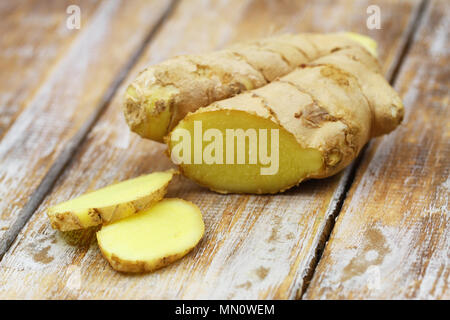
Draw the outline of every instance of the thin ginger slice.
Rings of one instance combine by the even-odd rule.
[[[107,186],[98,190],[81,195],[81,196],[59,204],[49,208],[47,212],[53,228],[62,231],[67,231],[81,229],[108,223],[125,218],[139,211],[146,209],[163,198],[166,193],[168,185],[176,171],[174,170],[169,170],[164,172],[157,172],[131,179]]]
[[[198,207],[192,203],[181,199],[163,199],[152,207],[127,218],[102,227],[97,233],[97,240],[103,255],[115,270],[126,272],[149,272],[163,267],[181,258],[193,249],[204,235],[204,225],[201,213]]]

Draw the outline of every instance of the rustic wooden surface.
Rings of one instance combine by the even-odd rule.
[[[0,263],[0,298],[161,298],[300,298],[309,284],[306,297],[326,297],[322,283],[315,280],[321,270],[325,270],[321,261],[313,279],[316,289],[309,281],[326,240],[352,177],[352,169],[329,179],[307,182],[283,194],[272,196],[220,195],[208,191],[181,177],[171,187],[169,195],[185,198],[198,204],[204,214],[207,234],[197,248],[183,259],[154,273],[142,275],[129,275],[115,272],[100,255],[93,231],[62,233],[52,230],[45,214],[47,206],[115,181],[170,167],[170,163],[162,154],[163,146],[149,141],[145,141],[130,133],[124,122],[120,107],[124,86],[145,66],[176,54],[200,52],[222,47],[230,42],[284,32],[350,30],[367,34],[377,39],[384,72],[390,79],[408,55],[407,45],[420,14],[421,1],[284,1],[235,0],[221,1],[180,1],[161,24],[156,24],[171,4],[158,1],[148,3],[129,1],[125,10],[99,8],[114,5],[103,3],[93,10],[90,24],[82,29],[67,52],[49,74],[0,141],[0,191],[2,215],[0,237],[7,251]],[[371,4],[378,4],[382,11],[382,30],[366,30],[366,8]],[[440,130],[430,126],[429,145],[436,149],[434,161],[440,160],[444,168],[446,158],[439,155],[446,140],[440,136],[445,129],[442,123]],[[370,152],[364,160],[353,186],[363,183],[370,156]],[[80,46],[91,48],[81,68],[77,53]],[[377,165],[394,172],[396,167],[386,155]],[[139,60],[120,87],[117,77],[124,76],[135,57],[140,56]],[[404,132],[388,143],[394,150],[406,137]],[[418,224],[412,225],[410,239],[423,237],[422,229],[414,229]],[[436,237],[448,247],[448,234],[444,228]],[[99,113],[111,93],[115,93],[104,113]],[[438,102],[444,109],[448,102],[445,92]],[[425,259],[428,253],[425,246],[415,259]],[[354,286],[360,297],[368,297],[367,292]],[[440,278],[448,282],[448,265]],[[423,203],[430,194],[417,192]],[[441,145],[433,143],[432,137],[441,138]],[[339,291],[333,287],[326,289],[338,296]],[[18,235],[10,249],[5,239],[13,240]],[[153,27],[158,30],[154,36],[148,37]],[[95,28],[95,18],[104,29]],[[148,43],[141,56],[139,47]],[[65,152],[67,142],[75,146]],[[420,291],[432,295],[429,287]],[[414,106],[416,102],[411,96],[409,104]],[[349,201],[357,201],[353,192]],[[412,293],[411,297],[420,297],[419,292]],[[438,194],[431,186],[428,192]],[[400,171],[396,181],[402,181]],[[312,296],[313,289],[321,293]],[[420,164],[409,163],[416,169]],[[96,39],[103,29],[102,38]],[[328,246],[323,259],[327,259]]]
[[[98,6],[98,2],[90,1],[4,1],[0,10],[1,21],[0,25],[2,37],[0,39],[0,67],[2,71],[0,75],[0,138],[6,132],[7,128],[11,125],[51,72],[60,59],[64,57],[70,45],[80,33],[66,28],[66,21],[67,17],[66,10],[67,6],[72,3],[83,7],[83,24],[89,23],[92,14]]]
[[[142,0],[129,2],[125,7],[121,1],[104,1],[100,3],[90,19],[81,23],[87,24],[79,30],[75,40],[41,83],[15,120],[3,135],[0,144],[0,257],[5,249],[4,238],[9,238],[17,232],[25,217],[32,213],[30,206],[39,199],[49,186],[56,173],[54,168],[58,168],[64,165],[62,158],[57,162],[58,157],[67,157],[79,141],[83,131],[87,131],[101,109],[124,72],[130,59],[144,42],[168,6],[167,2]],[[15,108],[6,103],[3,109]],[[14,74],[15,70],[7,70],[8,73]],[[65,13],[65,7],[60,9]]]
[[[412,45],[412,49],[402,66],[395,86],[402,95],[406,108],[404,125],[388,136],[376,140],[368,149],[331,236],[305,297],[310,299],[323,298],[359,298],[394,299],[408,298],[429,299],[450,299],[449,281],[450,277],[450,218],[448,213],[450,185],[449,175],[450,143],[449,111],[450,62],[450,2],[442,0],[430,2]]]

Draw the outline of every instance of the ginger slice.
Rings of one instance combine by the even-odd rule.
[[[170,170],[163,172],[157,172],[131,179],[107,186],[98,190],[81,195],[81,196],[59,204],[49,208],[47,212],[53,228],[62,231],[67,231],[81,229],[112,222],[121,219],[125,218],[137,212],[147,208],[163,198],[166,193],[168,185],[176,171],[174,170]]]
[[[181,258],[193,249],[204,235],[204,225],[201,213],[198,207],[189,201],[174,198],[164,200],[147,209],[127,218],[102,227],[97,233],[97,240],[103,255],[115,270],[126,272],[149,272],[163,267]]]

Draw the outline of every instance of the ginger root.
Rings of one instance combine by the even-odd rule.
[[[204,231],[204,225],[200,211],[197,206],[187,201],[179,199],[165,199],[150,208],[127,218],[105,226],[97,234],[97,240],[102,253],[114,269],[125,272],[146,272],[155,270],[165,266],[181,258],[193,249],[203,237]]]
[[[403,105],[398,95],[381,74],[376,58],[359,45],[343,48],[323,56],[260,88],[245,92],[228,99],[218,101],[187,115],[173,130],[166,139],[169,154],[174,162],[180,165],[181,172],[189,178],[215,191],[223,193],[279,193],[307,179],[328,177],[340,171],[354,159],[370,138],[391,132],[403,119]]]
[[[114,184],[92,192],[87,193],[78,197],[49,208],[47,212],[49,218],[51,222],[52,227],[61,231],[67,231],[81,229],[112,222],[127,217],[151,206],[162,199],[166,193],[168,185],[176,171],[172,170],[162,172],[157,172],[135,178]]]
[[[376,43],[368,37],[352,33],[324,34],[306,34],[293,35],[288,34],[234,45],[224,50],[198,55],[189,55],[179,56],[148,68],[140,73],[137,77],[128,87],[125,94],[124,113],[127,122],[131,130],[146,138],[161,142],[166,135],[189,113],[206,106],[216,101],[226,99],[242,92],[262,87],[276,79],[287,74],[302,65],[341,49],[364,46],[368,51],[375,52],[376,48]]]

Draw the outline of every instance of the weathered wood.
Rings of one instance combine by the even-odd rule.
[[[32,98],[41,85],[45,82],[46,77],[65,54],[75,38],[82,33],[78,30],[69,30],[66,26],[66,20],[68,16],[65,9],[71,4],[78,5],[82,10],[82,20],[83,26],[89,23],[93,13],[98,6],[98,2],[91,0],[65,1],[50,1],[29,0],[25,1],[3,1],[0,8],[0,69],[0,123],[0,137],[2,137],[14,120]]]
[[[319,181],[309,181],[283,194],[271,196],[221,195],[210,192],[181,177],[171,185],[169,196],[181,197],[198,204],[204,215],[206,230],[205,238],[192,253],[172,265],[153,273],[141,275],[130,275],[115,272],[100,255],[93,230],[64,234],[52,230],[44,211],[50,205],[113,182],[148,172],[165,169],[172,165],[162,153],[164,146],[144,140],[129,132],[121,111],[123,86],[91,132],[70,165],[58,181],[54,190],[41,205],[0,264],[4,271],[0,276],[0,297],[54,298],[295,298],[318,247],[328,234],[327,225],[343,192],[342,175]],[[157,62],[172,55],[190,52],[199,52],[224,46],[228,42],[262,36],[284,31],[327,31],[347,29],[366,33],[366,7],[374,1],[283,1],[231,0],[227,2],[186,1],[180,3],[175,12],[156,36],[128,81],[145,65]],[[409,24],[420,1],[407,2],[375,1],[386,11],[385,30],[368,32],[379,42],[385,72],[400,53]]]
[[[408,55],[400,71],[396,86],[402,95],[407,110],[404,125],[388,136],[376,140],[367,151],[326,248],[305,297],[311,299],[323,298],[368,299],[449,299],[450,261],[449,179],[450,167],[449,120],[450,52],[449,44],[450,2],[443,0],[437,0],[430,3]]]
[[[117,81],[124,78],[123,72],[130,68],[128,64],[137,50],[141,47],[156,24],[169,6],[170,2],[152,1],[130,1],[125,5],[120,1],[109,1],[101,3],[89,23],[80,29],[81,34],[53,69],[16,120],[5,134],[0,142],[0,216],[0,256],[37,206],[58,175],[60,170],[69,159],[73,151],[87,132],[101,110],[118,85]]]

